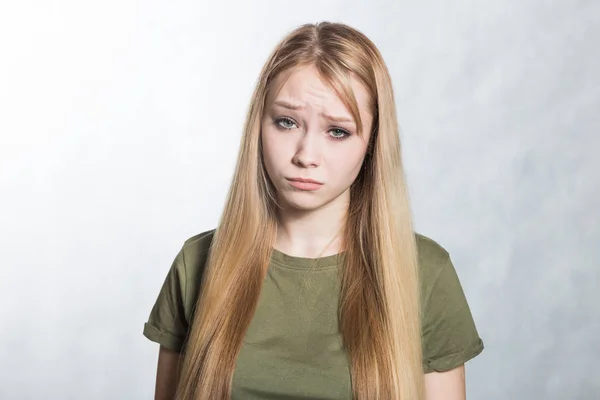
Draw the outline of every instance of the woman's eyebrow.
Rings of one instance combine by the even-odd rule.
[[[273,104],[287,109],[294,110],[299,110],[304,109],[304,105],[294,104],[284,100],[275,100]],[[341,122],[354,123],[354,120],[352,118],[337,116],[333,116],[327,113],[322,112],[318,114],[324,118],[336,122]]]
[[[304,106],[296,104],[291,103],[284,100],[276,100],[272,103],[275,105],[292,110],[297,110],[302,109],[305,107]]]

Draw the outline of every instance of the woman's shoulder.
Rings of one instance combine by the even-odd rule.
[[[427,264],[432,263],[444,262],[449,256],[448,251],[439,243],[433,239],[429,237],[419,233],[415,233],[417,249],[419,261],[423,261],[427,263]]]
[[[415,233],[418,257],[418,262],[421,274],[421,281],[425,287],[433,283],[443,270],[444,269],[451,265],[449,252],[439,243],[435,240],[429,237],[419,233]]]
[[[442,269],[448,266],[450,257],[448,251],[439,243],[433,239],[420,233],[415,232],[418,261],[423,281],[426,282],[432,280],[440,273]],[[195,275],[203,270],[208,256],[216,229],[211,229],[194,235],[185,240],[180,255],[188,275]]]
[[[209,250],[216,229],[212,229],[197,234],[188,238],[184,242],[183,248],[188,252],[197,253],[203,253]]]
[[[200,279],[208,256],[214,235],[216,229],[211,229],[192,236],[185,240],[180,252],[180,256],[184,266],[187,279]]]

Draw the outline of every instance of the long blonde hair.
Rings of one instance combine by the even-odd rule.
[[[176,400],[229,399],[234,368],[242,342],[255,310],[274,244],[277,222],[274,190],[264,168],[260,143],[261,122],[267,96],[279,74],[304,65],[314,65],[352,113],[362,134],[371,129],[371,143],[361,171],[350,189],[350,204],[343,234],[344,262],[340,274],[340,331],[350,364],[353,399],[418,400],[424,397],[417,253],[403,168],[392,84],[387,68],[376,46],[361,32],[344,24],[322,22],[303,25],[292,31],[278,44],[261,71],[248,112],[234,176],[223,213],[213,239],[197,304],[183,357]],[[349,81],[350,76],[356,77],[372,95],[373,127],[362,126],[357,105]]]

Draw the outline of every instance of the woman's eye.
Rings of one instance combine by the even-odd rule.
[[[279,118],[275,120],[276,124],[282,128],[288,130],[293,128],[295,124],[293,121],[288,118]]]
[[[348,136],[351,135],[346,130],[338,128],[334,128],[330,130],[331,134],[331,137],[334,139],[344,139]]]
[[[274,121],[277,127],[282,130],[290,130],[296,127],[296,123],[292,119],[285,117],[274,118]],[[332,139],[338,140],[342,140],[351,135],[347,130],[340,128],[333,127],[329,130],[329,134]]]

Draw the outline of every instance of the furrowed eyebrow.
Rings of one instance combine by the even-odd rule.
[[[302,109],[305,107],[304,106],[291,103],[288,102],[283,100],[277,100],[272,104],[276,105],[292,110],[297,110]]]
[[[287,109],[294,110],[299,110],[304,109],[304,106],[296,104],[291,103],[284,100],[276,100],[273,104]],[[326,113],[320,113],[319,115],[331,121],[337,122],[341,122],[354,123],[354,120],[350,118],[344,117],[333,116]]]
[[[331,121],[340,123],[343,122],[350,123],[354,123],[353,119],[352,119],[345,117],[340,117],[334,116],[324,113],[320,113],[320,117],[321,116]]]

